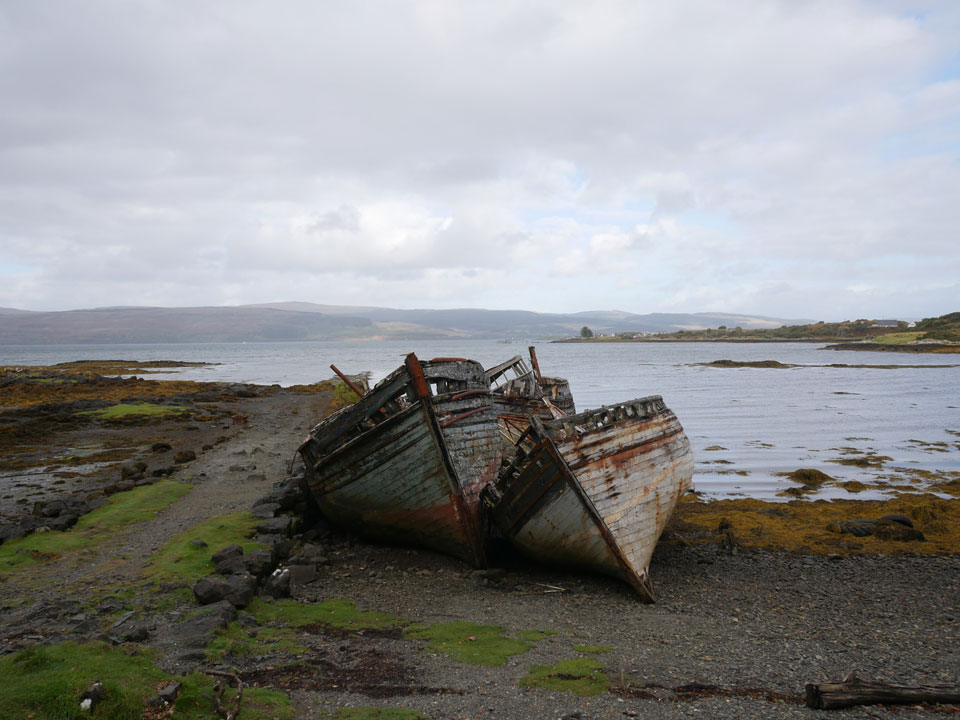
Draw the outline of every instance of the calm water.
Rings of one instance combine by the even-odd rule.
[[[537,353],[544,374],[568,378],[579,410],[658,393],[677,414],[691,439],[697,462],[694,483],[703,494],[715,497],[738,495],[769,498],[791,483],[777,474],[814,467],[842,480],[898,481],[919,471],[960,472],[960,356],[833,352],[812,344],[562,344],[538,343]],[[526,344],[485,341],[376,342],[372,343],[292,343],[72,346],[0,346],[0,365],[40,365],[80,359],[179,360],[211,362],[218,365],[180,371],[168,377],[289,385],[331,378],[330,363],[349,373],[370,371],[374,382],[399,365],[407,352],[414,351],[423,359],[439,356],[469,357],[489,366],[516,354],[526,354]],[[771,360],[803,366],[789,369],[714,368],[695,365],[720,359]],[[861,468],[831,463],[856,451],[890,457],[881,468]],[[920,368],[882,369],[822,367],[835,364],[924,365]],[[846,493],[831,488],[824,497],[839,497]]]

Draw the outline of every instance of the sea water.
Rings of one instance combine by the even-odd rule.
[[[537,352],[543,374],[568,378],[578,411],[656,394],[677,414],[691,441],[696,458],[695,485],[706,497],[744,496],[771,499],[792,483],[783,475],[801,468],[816,468],[840,480],[899,482],[917,478],[917,470],[938,474],[960,472],[960,356],[831,351],[816,343],[538,343]],[[44,365],[80,359],[169,360],[213,363],[148,377],[288,385],[310,383],[332,377],[331,362],[347,374],[369,372],[374,383],[401,364],[407,352],[416,352],[421,359],[456,356],[474,359],[488,367],[517,354],[527,356],[527,343],[512,341],[434,340],[424,341],[38,346],[0,346],[0,365]],[[727,368],[702,365],[722,358],[737,361],[774,360],[794,368]],[[835,462],[870,454],[890,458],[874,467],[858,467]],[[846,492],[833,486],[818,497],[846,497]],[[855,497],[877,497],[876,491]],[[870,368],[863,365],[900,367]]]

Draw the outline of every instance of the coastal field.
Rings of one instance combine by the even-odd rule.
[[[707,502],[693,494],[685,498],[657,549],[651,571],[659,602],[641,606],[628,587],[612,580],[529,565],[505,552],[485,571],[430,552],[369,544],[314,519],[302,501],[293,507],[290,528],[250,513],[255,505],[296,471],[295,450],[313,424],[352,397],[342,384],[330,382],[286,387],[149,378],[176,363],[98,362],[0,369],[0,668],[0,717],[82,717],[81,697],[98,680],[107,691],[92,717],[219,717],[238,701],[225,679],[242,680],[241,718],[682,717],[820,717],[802,705],[804,683],[839,679],[853,669],[861,676],[911,684],[960,683],[960,480],[949,473],[896,487],[881,500],[807,500],[835,479],[797,467],[793,494],[774,503],[747,498]],[[302,568],[283,601],[260,596],[238,612],[197,605],[192,587],[214,570],[213,555],[232,544]],[[897,708],[896,717],[929,717],[960,708]],[[173,683],[180,684],[170,704],[144,704]],[[869,717],[878,709],[839,710],[841,717]]]

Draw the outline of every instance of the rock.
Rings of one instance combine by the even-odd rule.
[[[58,500],[54,500],[44,506],[40,513],[43,517],[50,518],[58,517],[66,508],[66,504],[62,501]]]
[[[192,665],[205,660],[205,648],[213,638],[215,632],[226,627],[236,616],[236,609],[226,599],[202,608],[187,619],[166,628],[164,635],[167,642],[178,648],[178,652],[172,655],[173,662],[179,665]]]
[[[273,555],[275,559],[283,559],[289,556],[291,545],[290,540],[281,535],[275,534],[263,534],[258,537],[259,541],[271,548]]]
[[[156,629],[156,623],[150,619],[134,619],[128,614],[112,625],[108,633],[109,637],[120,642],[134,642],[139,643],[147,640]]]
[[[264,577],[274,569],[274,557],[271,550],[257,550],[243,556],[243,560],[246,570],[256,577],[260,578]]]
[[[880,522],[886,522],[886,521],[899,523],[913,529],[914,525],[912,519],[905,515],[901,514],[889,514],[880,518]]]
[[[80,709],[86,712],[92,712],[95,708],[106,696],[106,692],[104,687],[99,681],[95,681],[81,696]]]
[[[126,465],[121,467],[121,479],[126,480],[140,476],[143,474],[143,470],[136,467],[132,465]]]
[[[245,572],[231,575],[223,579],[211,577],[202,578],[193,587],[194,594],[198,602],[203,605],[211,604],[225,600],[237,608],[242,608],[247,606],[253,598],[256,590],[256,579],[250,574]]]
[[[262,519],[270,519],[275,517],[281,506],[277,503],[263,503],[253,507],[251,513],[255,518]]]
[[[178,697],[181,687],[181,682],[172,682],[161,689],[158,693],[159,698],[167,704],[172,704]]]
[[[0,525],[0,544],[9,540],[18,539],[27,535],[28,532],[16,525],[10,524]]]
[[[171,475],[174,471],[174,466],[165,466],[167,467],[157,468],[151,472],[151,476],[157,478],[163,477]]]
[[[303,545],[291,560],[291,564],[302,564],[329,565],[329,560],[324,549],[321,545],[311,544],[307,543]]]
[[[865,537],[873,534],[877,521],[869,519],[852,519],[854,520],[843,521],[839,523],[840,533],[848,533],[858,537]]]
[[[292,565],[288,568],[290,577],[289,581],[291,585],[305,585],[315,580],[317,576],[317,569],[315,564],[299,564],[297,565]]]
[[[228,576],[243,572],[246,570],[244,558],[243,554],[233,554],[224,558],[216,564],[215,569],[216,574]]]
[[[881,520],[876,525],[873,533],[875,537],[885,540],[900,541],[925,541],[925,537],[922,532],[907,526],[898,521],[888,520]]]
[[[243,555],[243,550],[241,546],[237,544],[225,547],[213,554],[211,558],[214,564],[218,564],[229,557]]]
[[[284,516],[261,521],[256,527],[257,534],[278,534],[283,536],[287,536],[291,533],[293,524],[292,517]]]
[[[262,589],[263,593],[274,598],[280,598],[289,597],[290,593],[290,571],[286,568],[277,568],[266,580]]]
[[[225,600],[227,594],[230,590],[225,579],[209,577],[204,577],[195,583],[192,589],[196,600],[202,605],[212,604]]]
[[[192,461],[196,459],[196,453],[191,450],[177,452],[174,456],[174,462],[177,464],[181,464],[186,463]]]
[[[164,452],[168,451],[172,449],[171,445],[165,442],[159,442],[151,444],[151,450],[154,452]]]
[[[73,514],[63,514],[47,522],[46,526],[51,530],[56,531],[65,531],[77,523],[78,517]]]
[[[208,543],[207,543],[201,539],[196,539],[189,543],[190,547],[200,549],[208,547]]]
[[[285,511],[293,508],[296,504],[304,499],[304,495],[299,480],[291,477],[286,479],[274,487],[257,501],[256,505],[265,504],[276,503],[280,505],[280,509]]]

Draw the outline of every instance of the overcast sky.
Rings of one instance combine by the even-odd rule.
[[[616,309],[640,313],[718,311],[817,319],[932,316],[960,309],[960,2],[806,0],[457,2],[451,0],[319,2],[5,0],[0,6],[0,306],[43,311],[113,305],[217,305],[293,300],[355,305],[512,308],[559,312]]]

